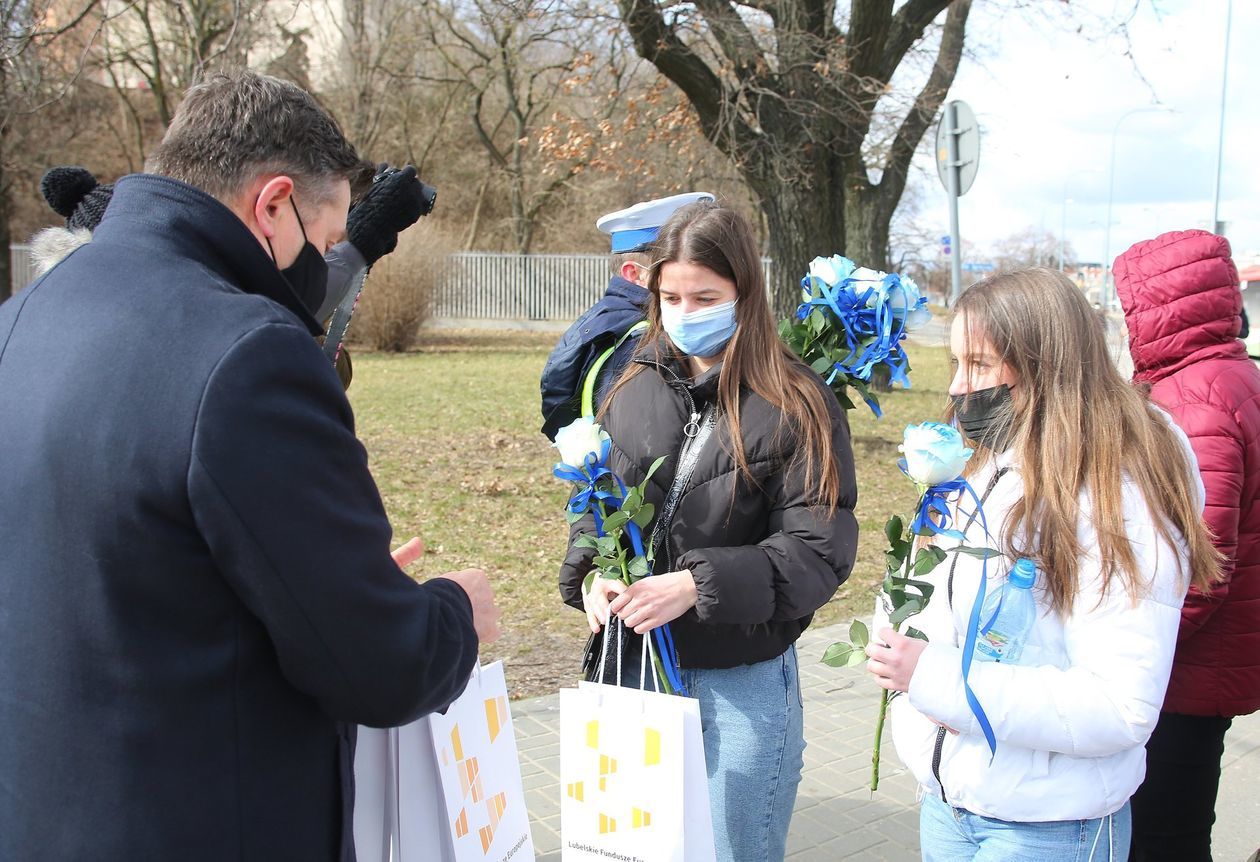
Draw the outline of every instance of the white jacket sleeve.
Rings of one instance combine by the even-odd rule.
[[[1074,608],[1063,629],[1066,666],[1024,666],[972,661],[970,683],[992,726],[997,740],[1028,748],[1087,757],[1103,756],[1145,744],[1157,722],[1168,681],[1188,576],[1184,553],[1159,540],[1150,512],[1136,489],[1126,483],[1124,494],[1125,523],[1140,571],[1147,577],[1135,604],[1121,584],[1115,583],[1107,596],[1100,596],[1100,563],[1093,551],[1080,562],[1081,587]],[[932,643],[922,653],[909,688],[909,700],[917,710],[963,733],[982,733],[963,696],[960,648]],[[1088,511],[1083,511],[1079,532],[1082,548],[1095,549],[1097,541]]]

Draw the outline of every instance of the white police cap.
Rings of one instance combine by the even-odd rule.
[[[691,192],[654,200],[637,203],[631,207],[607,214],[598,219],[596,225],[599,230],[611,235],[612,254],[639,251],[655,240],[661,226],[681,207],[701,201],[714,201],[714,195],[706,192]]]

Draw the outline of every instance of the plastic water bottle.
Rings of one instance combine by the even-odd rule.
[[[983,605],[980,620],[982,627],[992,619],[989,629],[979,633],[976,642],[975,659],[1013,664],[1018,663],[1037,616],[1036,602],[1032,590],[1036,577],[1036,565],[1028,558],[1019,558],[1011,570],[1003,587],[987,596]]]

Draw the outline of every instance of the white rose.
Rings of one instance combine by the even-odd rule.
[[[899,448],[905,457],[908,474],[918,483],[928,487],[957,479],[974,451],[964,445],[961,434],[953,426],[937,422],[925,422],[918,425],[911,424],[906,427],[903,437],[903,443]]]
[[[859,294],[869,288],[876,288],[876,292],[868,301],[868,307],[874,306],[879,294],[879,290],[885,277],[886,273],[865,267],[857,267],[850,274],[850,284],[854,291]]]
[[[812,260],[809,266],[809,275],[819,279],[829,286],[835,286],[853,271],[853,262],[840,255],[834,255],[830,258],[822,257],[817,257]]]
[[[586,466],[587,456],[591,454],[600,455],[604,441],[610,439],[608,434],[591,417],[581,417],[558,431],[553,446],[559,450],[562,462],[571,467],[580,469]]]

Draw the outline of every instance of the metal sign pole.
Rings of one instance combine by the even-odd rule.
[[[951,261],[951,288],[950,307],[954,306],[961,294],[962,252],[959,223],[959,211],[960,163],[959,154],[956,104],[952,102],[947,104],[944,119],[946,123],[946,137],[948,152],[948,166],[947,170],[951,244],[952,248]]]

